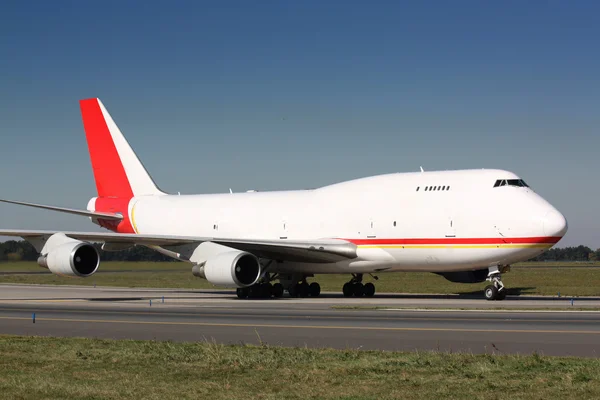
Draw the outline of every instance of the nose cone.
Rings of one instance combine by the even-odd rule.
[[[559,237],[564,236],[568,228],[568,224],[566,219],[561,213],[556,210],[551,210],[544,216],[543,221],[543,229],[546,236]]]

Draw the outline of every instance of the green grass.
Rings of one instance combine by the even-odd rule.
[[[267,345],[257,346],[228,346],[211,343],[181,343],[142,341],[116,341],[91,339],[0,336],[0,399],[265,399],[427,399],[440,398],[463,399],[548,399],[561,398],[600,399],[600,360],[581,358],[556,358],[537,355],[525,356],[478,355],[425,352],[402,353],[392,352],[271,347]]]
[[[129,287],[215,289],[213,285],[202,279],[192,276],[190,264],[175,262],[171,263],[129,262],[106,262],[101,265],[101,271],[136,270],[140,271],[151,270],[151,272],[98,273],[88,278],[66,278],[50,274],[40,275],[0,275],[0,283],[59,284],[95,285]],[[556,295],[559,291],[562,296],[600,296],[600,268],[580,268],[584,263],[571,263],[560,266],[548,263],[531,263],[513,267],[512,271],[503,275],[503,281],[509,289],[509,294],[538,295]],[[422,293],[463,294],[481,292],[487,283],[465,284],[452,283],[437,275],[430,273],[381,273],[376,284],[378,293]],[[323,291],[333,291],[340,292],[342,286],[348,279],[350,275],[320,275],[308,280],[317,280],[321,285]],[[46,271],[34,263],[0,263],[0,272],[17,271]],[[367,281],[372,279],[366,275]]]

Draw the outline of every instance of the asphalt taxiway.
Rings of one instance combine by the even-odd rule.
[[[98,287],[38,285],[0,285],[0,334],[170,340],[181,341],[215,340],[222,343],[266,343],[272,345],[397,350],[434,350],[455,352],[525,354],[536,352],[547,355],[600,356],[600,312],[574,310],[582,308],[600,308],[600,298],[575,299],[572,306],[570,298],[516,297],[500,302],[489,302],[482,299],[429,295],[379,295],[373,298],[344,298],[337,294],[325,293],[322,297],[299,299],[286,297],[268,300],[240,300],[230,291],[159,289],[133,289]],[[525,307],[536,311],[516,310]]]

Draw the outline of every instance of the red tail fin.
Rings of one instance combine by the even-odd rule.
[[[80,100],[80,105],[85,132],[97,189],[99,197],[115,197],[129,199],[135,196],[163,194],[156,186],[112,119],[100,100],[96,98]]]

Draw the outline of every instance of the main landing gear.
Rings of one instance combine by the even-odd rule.
[[[286,289],[291,297],[318,297],[321,292],[321,286],[316,282],[308,283],[305,277],[295,279],[291,279],[274,274],[267,274],[260,282],[249,287],[236,289],[237,296],[241,299],[258,299],[279,298],[283,296]],[[281,279],[282,283],[270,283],[277,279]]]
[[[320,296],[321,290],[319,283],[313,282],[309,284],[306,280],[307,276],[299,275],[290,275],[266,274],[259,283],[249,287],[236,289],[237,297],[241,299],[261,299],[278,298],[282,297],[285,291],[289,292],[290,297],[299,298],[316,297]],[[373,297],[376,291],[374,283],[369,282],[363,284],[363,273],[358,274],[352,274],[352,279],[343,285],[343,293],[345,297]],[[279,280],[281,283],[271,283],[275,280]],[[373,276],[376,281],[379,277]]]
[[[278,283],[273,284],[269,282],[264,283],[258,283],[249,287],[241,288],[237,288],[236,291],[238,298],[243,299],[249,298],[250,299],[265,299],[273,297],[278,298],[283,296],[284,289],[282,284]]]
[[[258,299],[279,298],[283,296],[284,292],[284,286],[280,283],[271,283],[277,278],[277,274],[271,274],[267,273],[259,282],[251,286],[242,288],[237,288],[236,291],[237,297],[241,299]]]
[[[353,274],[353,278],[348,282],[344,284],[342,289],[344,297],[350,297],[352,296],[359,297],[363,296],[368,297],[373,297],[375,293],[375,287],[373,283],[362,284],[363,274]]]
[[[304,280],[293,284],[289,286],[288,291],[291,297],[298,297],[302,298],[309,297],[317,297],[320,295],[321,289],[320,285],[316,281],[309,284]]]
[[[509,269],[509,267],[505,267],[501,270],[496,266],[489,268],[488,276],[487,280],[491,282],[491,284],[485,287],[484,292],[485,298],[490,301],[495,300],[504,300],[506,296],[507,289],[502,282],[501,277],[501,272],[507,272]]]

